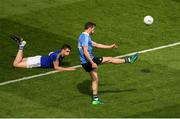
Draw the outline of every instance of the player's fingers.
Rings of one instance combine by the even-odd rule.
[[[114,44],[113,48],[118,48],[118,45]]]

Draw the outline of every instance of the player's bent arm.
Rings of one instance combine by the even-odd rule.
[[[60,71],[73,71],[77,69],[70,67],[65,68],[60,66],[59,65],[59,61],[55,61],[53,62],[54,68],[55,70]]]
[[[87,59],[92,65],[93,68],[97,68],[97,64],[93,62],[93,61],[90,56],[88,50],[88,46],[83,46],[83,50],[85,55]]]
[[[85,55],[87,59],[91,64],[94,63],[91,58],[88,51],[88,46],[83,46],[84,55]]]
[[[93,40],[92,43],[93,47],[104,49],[107,49],[116,48],[119,47],[115,44],[110,45],[106,45],[94,42]]]

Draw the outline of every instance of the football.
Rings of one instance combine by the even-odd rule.
[[[144,23],[148,25],[151,25],[152,24],[154,20],[152,16],[145,16],[144,19]]]

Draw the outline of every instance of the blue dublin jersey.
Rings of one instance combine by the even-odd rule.
[[[94,57],[92,50],[94,49],[92,49],[93,45],[92,47],[92,41],[88,33],[84,32],[79,36],[78,43],[78,47],[80,58],[81,65],[82,64],[84,64],[88,62],[88,61],[85,55],[83,50],[83,46],[88,46],[88,51],[91,58],[92,60]]]
[[[61,64],[61,62],[64,57],[63,57],[60,55],[58,54],[62,51],[58,50],[56,51],[51,53],[47,56],[41,56],[41,67],[44,68],[53,68],[54,67],[53,62],[58,60],[60,62]]]

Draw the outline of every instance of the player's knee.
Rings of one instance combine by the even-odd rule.
[[[18,67],[18,63],[14,62],[13,63],[13,67]]]
[[[18,63],[17,62],[13,62],[13,67],[20,67]]]
[[[93,78],[92,82],[93,81],[94,82],[98,82],[99,80],[99,78]]]

